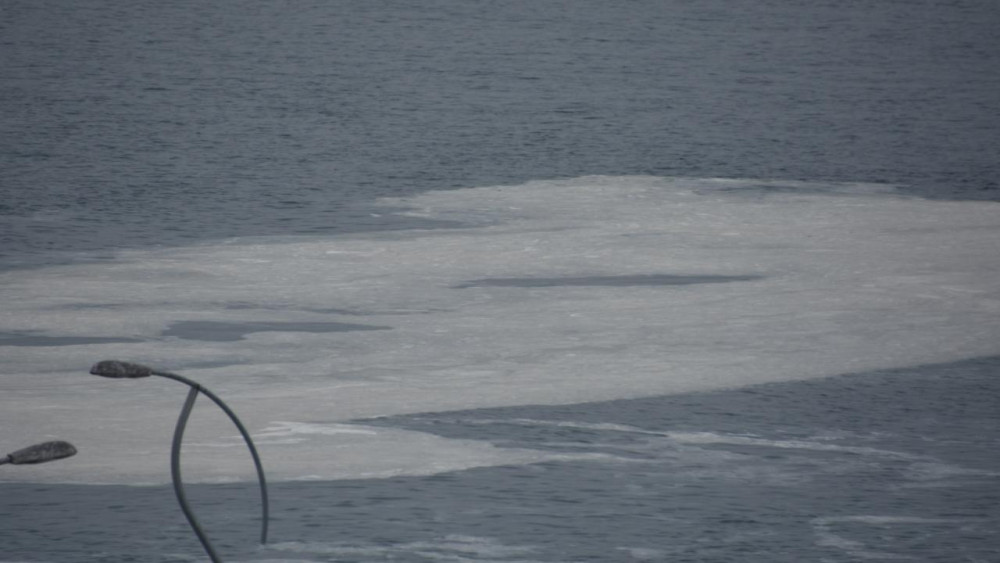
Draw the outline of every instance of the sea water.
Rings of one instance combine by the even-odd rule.
[[[256,546],[260,514],[253,468],[239,434],[207,400],[197,403],[184,444],[184,474],[195,509],[226,561],[849,561],[858,560],[989,561],[997,559],[997,359],[1000,219],[997,213],[996,10],[990,3],[772,3],[481,3],[477,2],[200,5],[9,3],[3,7],[3,134],[0,425],[8,451],[45,439],[68,439],[81,451],[73,458],[38,466],[2,466],[0,540],[4,561],[156,561],[205,560],[169,489],[169,443],[184,389],[168,380],[107,381],[85,374],[92,362],[111,358],[138,361],[195,378],[224,398],[245,422],[260,450],[272,490],[271,542]]]
[[[488,441],[501,447],[534,450],[547,460],[416,476],[272,483],[271,544],[255,546],[259,509],[253,485],[188,485],[200,517],[230,561],[855,561],[863,560],[993,561],[998,553],[996,410],[998,360],[988,359],[728,390],[555,407],[525,406],[358,420],[356,432],[405,428],[457,440]],[[123,560],[181,561],[202,559],[168,487],[3,484],[7,560],[80,561]]]

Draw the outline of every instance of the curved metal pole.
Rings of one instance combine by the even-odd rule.
[[[249,449],[256,467],[261,493],[263,517],[262,521],[261,544],[266,543],[269,519],[269,507],[266,481],[259,455],[248,432],[236,415],[219,397],[196,382],[185,377],[168,372],[161,372],[144,365],[113,360],[106,360],[93,364],[90,374],[116,379],[128,378],[133,379],[156,375],[182,382],[191,388],[176,427],[172,451],[172,472],[175,491],[184,512],[206,550],[215,562],[219,561],[187,504],[181,482],[180,461],[180,449],[184,431],[191,410],[199,392],[209,397],[226,413],[239,430]]]
[[[153,370],[151,374],[176,380],[191,386],[188,401],[193,404],[194,400],[192,396],[196,397],[198,392],[203,393],[219,406],[230,418],[242,435],[250,451],[257,471],[261,493],[262,505],[262,520],[261,543],[266,545],[269,519],[269,504],[265,477],[261,461],[257,451],[247,430],[232,410],[216,395],[196,382],[185,377],[168,372],[161,372]],[[178,425],[178,434],[175,434],[175,441],[179,456],[179,440],[178,436],[182,436],[183,430],[180,419]],[[182,411],[185,424],[188,415]],[[202,540],[208,550],[207,540]],[[189,519],[194,524],[191,515]],[[190,409],[186,403],[185,408]]]
[[[199,524],[187,501],[182,482],[180,462],[180,453],[183,436],[189,416],[199,392],[198,387],[192,386],[189,392],[177,422],[173,439],[171,454],[171,471],[174,490],[181,508],[205,550],[214,563],[222,563]]]

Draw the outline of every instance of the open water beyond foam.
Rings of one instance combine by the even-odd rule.
[[[6,1],[0,14],[0,170],[0,267],[108,257],[110,248],[183,244],[233,236],[285,234],[314,235],[387,228],[400,220],[373,216],[366,204],[379,197],[594,174],[753,178],[892,183],[933,198],[998,199],[1000,118],[996,108],[1000,62],[996,33],[1000,12],[991,0],[910,3],[864,0],[846,8],[839,2],[709,0],[697,2],[630,1],[627,9],[598,0],[553,3],[438,0],[430,3],[306,1],[289,4],[256,1],[240,6],[207,3]]]

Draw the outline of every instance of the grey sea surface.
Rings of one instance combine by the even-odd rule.
[[[1000,116],[997,111],[1000,8],[990,0],[910,2],[765,0],[760,2],[635,0],[622,5],[594,0],[559,3],[438,0],[430,2],[133,2],[45,0],[10,0],[0,11],[0,268],[85,259],[107,259],[116,248],[174,245],[245,235],[318,235],[416,225],[367,206],[375,197],[594,174],[753,178],[892,183],[931,198],[998,199]]]
[[[540,561],[733,561],[770,562],[892,560],[940,562],[985,562],[1000,559],[1000,426],[998,357],[961,362],[703,393],[561,406],[531,406],[435,413],[355,421],[359,424],[409,428],[452,438],[489,441],[502,447],[527,448],[566,454],[566,461],[475,469],[427,476],[272,484],[271,541],[265,546],[256,545],[260,514],[256,485],[189,485],[189,497],[217,548],[233,561]],[[201,561],[200,547],[176,507],[170,487],[144,487],[0,484],[3,561]]]
[[[1000,200],[1000,33],[1000,5],[990,0],[905,2],[773,0],[496,2],[486,0],[235,2],[5,0],[0,6],[0,270],[113,259],[123,249],[189,245],[243,236],[329,236],[352,232],[449,225],[393,215],[371,204],[379,197],[595,174],[717,177],[885,183],[929,199]],[[188,493],[210,536],[228,561],[493,561],[842,562],[868,560],[1000,562],[1000,381],[997,357],[704,393],[554,407],[545,405],[427,414],[359,421],[566,455],[568,460],[394,478],[272,483],[272,541],[256,546],[259,513],[255,484],[191,485]],[[167,487],[0,483],[0,562],[205,561]],[[632,277],[470,279],[468,286],[678,285],[743,279]],[[223,344],[277,326],[278,321],[241,324],[196,321],[168,328],[169,335]],[[0,334],[5,346],[62,346],[109,341],[98,337],[57,337],[21,332]],[[379,329],[375,326],[329,323],[281,327],[294,333]]]

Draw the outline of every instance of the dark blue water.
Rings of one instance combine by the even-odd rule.
[[[591,174],[634,174],[887,182],[936,198],[997,199],[1000,168],[1000,38],[1000,8],[990,0],[891,2],[740,1],[512,2],[441,0],[426,2],[130,2],[49,0],[9,1],[0,6],[0,262],[5,267],[91,256],[121,247],[185,244],[204,239],[245,235],[318,234],[385,228],[394,222],[372,214],[365,204],[379,196]]]

